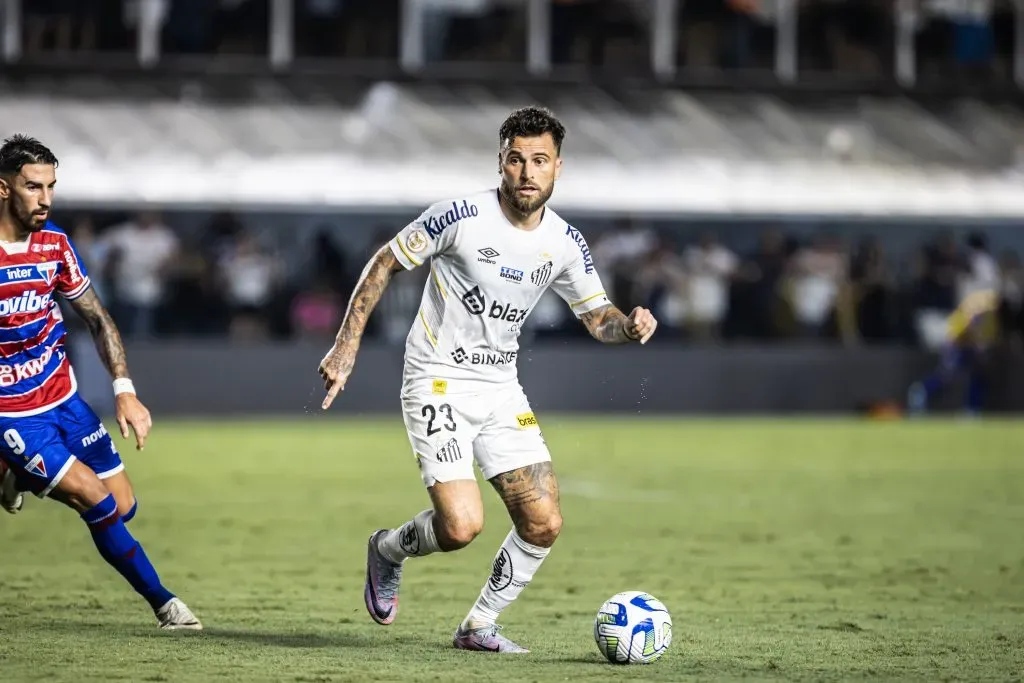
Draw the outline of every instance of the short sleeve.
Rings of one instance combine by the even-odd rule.
[[[418,267],[434,256],[439,255],[451,248],[454,243],[460,220],[473,214],[463,215],[469,211],[467,203],[447,202],[433,205],[401,230],[388,244],[397,259],[407,271]]]
[[[567,226],[566,237],[571,241],[567,247],[569,255],[567,265],[552,283],[551,288],[566,302],[577,317],[611,303],[595,266],[591,252],[583,235],[572,226]]]
[[[61,254],[61,266],[57,278],[55,289],[58,294],[69,300],[78,298],[89,289],[91,282],[84,263],[80,257],[78,252],[69,238],[65,237],[65,244]]]

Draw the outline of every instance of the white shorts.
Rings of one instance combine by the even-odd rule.
[[[404,419],[411,445],[418,460],[424,484],[429,488],[438,482],[475,479],[472,463],[477,463],[485,479],[490,479],[500,474],[538,463],[551,461],[551,457],[535,416],[521,387],[517,385],[504,385],[480,394],[443,395],[426,393],[403,394],[402,401]]]

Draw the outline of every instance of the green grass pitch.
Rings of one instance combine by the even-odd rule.
[[[145,604],[97,557],[82,523],[58,504],[31,499],[19,517],[0,516],[0,681],[320,681],[793,680],[1020,681],[1024,673],[1024,424],[1010,422],[701,421],[540,417],[563,485],[564,533],[532,584],[502,618],[507,634],[534,652],[514,658],[451,650],[450,637],[489,574],[492,557],[510,525],[492,491],[486,486],[488,523],[482,536],[465,551],[409,561],[398,620],[388,628],[371,623],[362,602],[366,536],[375,528],[401,523],[428,504],[399,418],[365,421],[337,417],[295,422],[158,422],[146,452],[123,450],[140,498],[140,514],[131,525],[168,585],[196,610],[208,630],[200,634],[161,634]],[[644,668],[604,664],[591,637],[594,614],[605,598],[626,589],[648,590],[667,604],[674,619],[674,645],[662,660]]]

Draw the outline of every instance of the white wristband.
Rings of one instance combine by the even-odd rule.
[[[136,393],[134,385],[131,379],[127,378],[118,378],[113,381],[113,389],[115,397],[123,393],[129,393],[134,394]]]

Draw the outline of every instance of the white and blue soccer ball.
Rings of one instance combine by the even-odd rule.
[[[615,595],[603,604],[595,618],[594,637],[600,651],[611,663],[628,664],[644,664],[653,662],[661,658],[672,642],[672,620],[665,605],[648,593],[637,591],[627,591]]]

